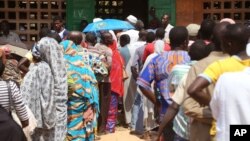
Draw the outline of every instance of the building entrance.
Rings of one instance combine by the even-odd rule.
[[[127,16],[131,14],[142,20],[145,24],[146,26],[148,18],[148,2],[144,0],[96,0],[95,12],[95,16],[97,17],[104,18],[115,18],[124,20]]]

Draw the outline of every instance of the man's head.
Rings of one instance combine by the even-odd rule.
[[[7,35],[9,34],[10,28],[9,22],[7,20],[3,20],[0,24],[0,31],[2,31],[4,35],[8,36]]]
[[[147,31],[145,30],[140,30],[139,33],[139,40],[142,41],[146,41]]]
[[[143,29],[144,29],[144,25],[143,21],[139,20],[138,19],[135,25],[135,29],[137,29],[139,31]]]
[[[195,60],[198,61],[208,56],[212,50],[212,47],[211,46],[207,46],[205,42],[202,40],[197,40],[190,46],[189,51],[189,55],[191,58],[191,60]]]
[[[223,51],[231,55],[236,55],[240,53],[241,52],[246,50],[246,46],[248,42],[249,36],[249,31],[246,26],[239,24],[230,24],[226,26],[226,29],[224,33],[223,31],[222,39],[222,43]]]
[[[161,19],[163,28],[166,28],[170,21],[170,15],[166,13],[162,16],[162,18]]]
[[[164,38],[165,34],[165,29],[161,27],[159,28],[157,28],[155,35],[157,40],[158,39],[162,40]]]
[[[177,26],[173,28],[172,28],[169,34],[170,44],[171,48],[174,49],[178,47],[179,48],[183,48],[181,49],[186,50],[188,45],[188,32],[186,28],[182,26]]]
[[[148,43],[152,43],[155,39],[155,33],[153,32],[148,32],[146,36],[146,42]]]
[[[212,35],[213,30],[216,24],[214,20],[210,19],[206,19],[202,21],[199,32],[200,39],[206,40],[210,40]]]
[[[130,38],[128,34],[124,34],[120,36],[120,46],[123,47],[130,43]]]
[[[48,27],[44,27],[40,29],[42,30],[39,31],[39,35],[40,39],[44,37],[49,36],[47,35],[51,33],[51,31]]]
[[[151,17],[155,17],[156,15],[155,16],[156,10],[154,7],[150,7],[149,14]]]
[[[87,43],[92,45],[93,46],[96,44],[97,40],[97,38],[95,34],[91,32],[88,32],[86,35],[85,39]]]
[[[63,27],[63,20],[60,16],[56,16],[53,20],[53,27],[56,32],[59,33],[62,31]]]
[[[58,33],[52,32],[47,35],[47,36],[52,38],[55,39],[59,44],[62,40]]]
[[[111,33],[107,32],[103,32],[102,34],[101,32],[101,43],[105,44],[107,46],[112,45],[113,41],[113,38]]]
[[[226,26],[230,23],[226,22],[222,22],[222,23],[215,24],[217,25],[214,27],[212,38],[212,42],[214,45],[214,49],[212,50],[218,51],[222,51],[221,43],[222,39],[222,33],[225,32],[226,28]]]
[[[82,21],[81,19],[80,26],[80,31],[84,30],[88,24],[88,21],[84,19]]]
[[[68,36],[68,39],[72,41],[77,45],[81,44],[82,40],[83,40],[82,33],[78,31],[71,31]]]

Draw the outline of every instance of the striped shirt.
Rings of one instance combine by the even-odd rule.
[[[28,116],[24,101],[23,102],[22,96],[19,89],[16,84],[12,81],[9,82],[9,83],[11,91],[11,95],[12,105],[14,108],[17,114],[17,115],[21,121],[23,121],[28,120]],[[0,105],[6,109],[8,112],[9,110],[9,105],[10,107],[9,98],[8,89],[6,81],[0,81]]]

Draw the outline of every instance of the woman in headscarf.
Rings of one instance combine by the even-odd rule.
[[[118,48],[117,50],[117,45],[116,41],[112,40],[110,40],[111,44],[109,46],[111,49],[113,53],[112,56],[112,64],[110,72],[111,88],[111,95],[109,109],[106,126],[106,131],[110,133],[116,132],[115,131],[115,127],[117,118],[118,110],[118,101],[119,97],[122,98],[124,93],[123,82],[123,72],[124,62],[122,57],[120,54]],[[112,37],[111,34],[108,36]],[[110,39],[112,39],[111,37]]]
[[[29,71],[24,78],[21,87],[21,91],[25,98],[27,104],[33,113],[37,121],[37,127],[32,137],[32,141],[46,141],[50,140],[57,141],[61,141],[65,139],[66,132],[67,116],[67,104],[66,106],[67,98],[67,81],[65,65],[63,57],[62,47],[58,44],[56,40],[48,37],[44,37],[33,47],[32,52],[34,64],[30,66]]]
[[[93,129],[96,125],[96,115],[99,110],[98,106],[98,96],[97,81],[93,71],[92,72],[91,66],[87,64],[83,57],[81,53],[82,48],[74,43],[74,41],[66,40],[60,43],[64,49],[64,57],[66,61],[67,74],[68,78],[68,122],[67,141],[93,141],[94,139]]]

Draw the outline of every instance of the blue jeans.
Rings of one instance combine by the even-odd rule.
[[[144,123],[143,125],[144,117],[144,113],[142,107],[143,109],[143,100],[141,95],[137,92],[136,93],[135,100],[132,108],[132,112],[131,125],[132,130],[134,130],[138,132],[143,133],[144,131]]]

